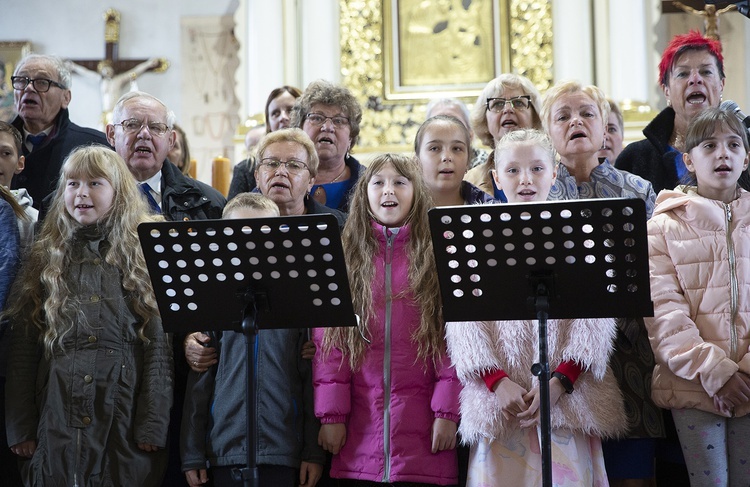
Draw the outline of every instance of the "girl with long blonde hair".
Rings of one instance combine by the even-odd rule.
[[[439,291],[427,215],[432,202],[417,161],[400,155],[385,154],[374,159],[358,182],[353,194],[350,213],[342,237],[355,311],[361,318],[359,327],[316,330],[316,340],[320,343],[314,364],[315,410],[322,423],[319,440],[323,448],[334,454],[331,477],[381,482],[417,482],[435,485],[455,484],[457,480],[455,445],[460,385],[447,357]]]
[[[7,387],[7,409],[8,441],[15,454],[32,459],[22,464],[25,484],[42,485],[58,482],[81,485],[109,481],[119,485],[157,485],[161,482],[172,393],[172,362],[137,233],[138,224],[153,219],[124,161],[114,152],[104,146],[88,146],[74,150],[65,161],[50,210],[14,286],[7,312],[13,331]]]

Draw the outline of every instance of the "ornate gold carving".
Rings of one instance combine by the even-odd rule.
[[[340,0],[340,34],[342,83],[349,88],[364,108],[359,141],[359,149],[364,152],[381,151],[410,151],[416,132],[425,115],[425,100],[416,100],[412,103],[391,103],[384,100],[383,21],[383,0]],[[510,58],[513,71],[529,77],[542,92],[552,83],[552,29],[551,6],[545,0],[508,0],[509,16],[509,28],[501,31],[509,34],[502,39],[502,43],[510,43]],[[470,103],[476,100],[465,100]]]
[[[109,9],[104,13],[105,25],[105,41],[109,43],[119,43],[120,21],[121,17],[120,12],[114,9]]]
[[[511,64],[514,72],[528,77],[541,92],[545,92],[551,85],[553,80],[552,19],[551,2],[540,0],[510,0],[510,38]]]

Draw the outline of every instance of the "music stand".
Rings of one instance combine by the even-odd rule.
[[[337,220],[329,214],[254,219],[143,223],[137,228],[165,331],[180,332],[230,330],[244,333],[247,346],[247,465],[233,474],[247,486],[258,486],[257,451],[257,379],[255,371],[257,334],[259,329],[282,328],[302,328],[356,325]]]
[[[550,374],[547,353],[547,318],[560,319],[653,316],[649,276],[645,202],[639,199],[593,199],[519,204],[483,205],[433,208],[428,214],[443,303],[443,314],[446,321],[539,320],[539,362],[531,368],[540,381],[540,415],[543,486],[552,486],[549,387]]]

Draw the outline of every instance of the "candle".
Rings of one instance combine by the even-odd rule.
[[[188,170],[189,175],[191,178],[196,179],[197,177],[197,160],[195,159],[191,159],[190,164],[190,166]]]
[[[230,184],[232,169],[230,159],[220,156],[216,156],[213,160],[212,171],[212,186],[224,195],[227,196]]]

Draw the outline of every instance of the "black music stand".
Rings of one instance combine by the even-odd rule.
[[[258,486],[257,451],[257,378],[255,372],[257,334],[259,329],[274,328],[302,328],[356,325],[337,220],[330,214],[235,220],[217,220],[147,223],[139,225],[138,232],[152,282],[165,331],[181,332],[231,330],[244,333],[247,345],[247,467],[234,473],[237,480],[242,480],[245,486]]]
[[[443,314],[446,321],[484,321],[537,319],[539,324],[539,361],[531,368],[540,381],[540,415],[543,486],[552,486],[549,387],[550,374],[547,353],[547,319],[574,318],[637,317],[654,316],[650,293],[645,202],[639,199],[594,199],[520,204],[484,205],[434,208],[428,213],[443,302]]]

